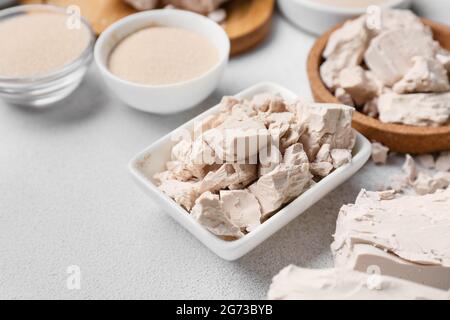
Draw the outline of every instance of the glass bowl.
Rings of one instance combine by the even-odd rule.
[[[0,75],[0,98],[11,104],[41,108],[61,100],[73,92],[80,84],[92,60],[95,37],[93,30],[89,23],[84,19],[80,17],[81,24],[88,30],[90,37],[87,45],[83,52],[74,60],[55,71],[41,75],[26,77],[4,77]],[[0,11],[0,23],[5,20],[25,14],[41,12],[48,13],[58,13],[66,15],[70,17],[71,13],[64,8],[51,5],[24,5],[14,7]]]

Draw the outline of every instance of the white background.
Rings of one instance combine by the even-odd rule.
[[[125,298],[174,299],[253,299],[265,297],[273,276],[290,263],[305,267],[323,268],[333,266],[329,248],[339,208],[344,204],[353,202],[361,188],[378,189],[384,186],[392,172],[398,171],[400,159],[392,159],[398,163],[381,168],[369,164],[353,178],[248,255],[236,262],[223,261],[205,248],[185,230],[164,214],[156,202],[144,195],[133,183],[126,170],[126,164],[132,156],[159,138],[219,101],[222,96],[236,93],[260,81],[274,81],[306,97],[311,97],[305,69],[307,54],[315,38],[294,27],[277,15],[274,20],[272,35],[256,50],[232,59],[220,86],[209,99],[191,111],[171,116],[158,116],[135,111],[123,105],[104,86],[94,66],[77,92],[51,109],[42,111],[26,109],[0,103],[0,298]],[[66,267],[78,264],[82,273],[81,290],[68,290],[66,286]]]

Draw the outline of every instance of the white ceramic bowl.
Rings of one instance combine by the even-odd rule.
[[[278,2],[280,10],[292,23],[305,30],[313,34],[318,35],[322,34],[341,22],[362,14],[366,13],[366,8],[345,8],[341,6],[335,6],[327,5],[310,0],[279,0]],[[409,8],[411,4],[411,0],[387,0],[383,7],[399,8]]]
[[[143,111],[161,114],[168,114],[178,112],[193,107],[202,101],[214,91],[228,62],[230,47],[229,39],[222,27],[204,16],[186,11],[185,10],[154,10],[141,12],[122,19],[112,25],[102,33],[97,42],[94,54],[96,62],[108,86],[120,99],[130,106]],[[206,37],[217,47],[220,56],[218,64],[202,76],[191,80],[170,85],[141,85],[121,79],[110,72],[107,66],[108,60],[111,52],[120,41],[135,31],[154,24],[166,26],[183,28],[197,33]]]
[[[364,165],[371,155],[371,145],[368,140],[358,133],[355,147],[353,151],[353,158],[352,162],[338,169],[308,190],[252,232],[238,240],[230,242],[222,240],[208,231],[196,221],[179,205],[158,189],[153,178],[154,174],[165,170],[165,165],[170,159],[171,149],[175,143],[172,138],[187,130],[193,131],[194,123],[212,114],[218,113],[221,106],[217,105],[204,113],[193,119],[151,145],[132,159],[129,164],[129,170],[137,183],[144,191],[155,199],[168,214],[188,230],[207,247],[223,259],[230,260],[236,260],[252,250],[306,210],[353,175]],[[236,97],[243,98],[250,98],[257,94],[265,92],[279,93],[286,99],[295,99],[298,95],[278,85],[270,83],[260,83],[237,94]]]

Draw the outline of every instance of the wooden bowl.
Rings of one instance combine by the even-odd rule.
[[[382,143],[387,146],[393,151],[404,153],[421,154],[442,151],[450,149],[450,125],[438,127],[420,127],[405,125],[383,123],[377,119],[370,117],[358,111],[354,113],[353,122],[353,127],[371,140]],[[322,35],[315,43],[309,54],[307,65],[307,71],[313,96],[317,102],[330,103],[340,103],[336,97],[332,94],[323,82],[320,75],[320,66],[323,62],[322,54],[325,48],[329,38],[332,33],[344,24],[339,24],[331,30]],[[435,38],[445,49],[450,50],[450,27],[422,18],[423,23],[431,27]]]
[[[231,43],[231,54],[232,56],[249,51],[263,42],[270,32],[273,13],[275,5],[275,0],[238,0],[228,2],[225,6],[227,13],[227,18],[224,24],[224,28],[229,36]]]

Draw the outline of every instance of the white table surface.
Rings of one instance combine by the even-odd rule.
[[[398,170],[398,163],[379,168],[369,163],[354,177],[248,255],[236,262],[226,262],[214,255],[161,210],[160,206],[136,187],[126,171],[125,165],[133,155],[165,134],[219,101],[221,96],[235,93],[260,81],[274,81],[304,96],[311,97],[305,69],[307,54],[314,39],[276,15],[270,39],[256,50],[232,59],[220,86],[209,99],[191,111],[171,116],[160,116],[142,113],[126,107],[106,89],[94,66],[76,94],[51,109],[39,111],[20,108],[0,102],[0,298],[76,298],[223,299],[257,299],[265,297],[272,278],[279,270],[290,264],[315,268],[331,267],[332,261],[329,248],[339,207],[353,201],[361,188],[379,189],[392,171]],[[68,265],[78,265],[81,270],[81,290],[68,290],[66,284]]]

